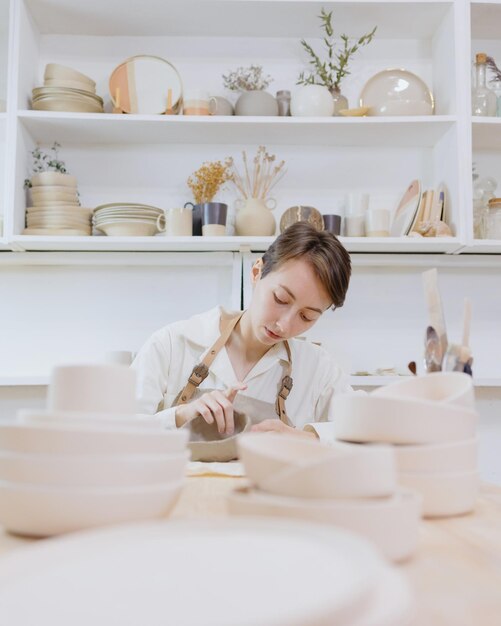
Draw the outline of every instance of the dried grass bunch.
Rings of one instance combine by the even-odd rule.
[[[286,172],[284,168],[285,161],[281,161],[275,165],[276,156],[269,154],[266,150],[265,146],[259,146],[256,156],[249,162],[245,151],[242,152],[244,171],[243,175],[241,175],[235,163],[234,159],[230,157],[227,161],[229,168],[229,176],[228,180],[234,183],[237,190],[245,199],[250,198],[257,198],[264,201],[278,182],[282,179]]]
[[[231,165],[230,160],[226,159],[224,163],[220,161],[210,162],[204,162],[203,165],[188,178],[187,183],[191,190],[196,204],[211,202],[220,189],[230,178],[230,174],[229,169]]]

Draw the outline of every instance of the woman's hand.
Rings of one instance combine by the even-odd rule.
[[[178,428],[198,416],[201,415],[208,424],[212,424],[216,421],[219,433],[231,435],[234,431],[234,420],[233,403],[237,393],[247,388],[246,384],[240,382],[235,385],[225,390],[214,390],[203,395],[191,402],[177,407],[175,413],[176,425]]]
[[[275,432],[284,433],[311,439],[316,440],[318,439],[317,435],[312,432],[308,432],[291,427],[285,424],[280,419],[267,419],[256,425],[252,426],[251,431],[254,432]]]

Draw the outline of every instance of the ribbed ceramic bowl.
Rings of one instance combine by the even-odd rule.
[[[190,453],[186,451],[171,455],[127,455],[115,457],[101,456],[56,455],[5,453],[0,453],[0,481],[16,484],[28,484],[44,487],[56,486],[61,487],[118,487],[122,488],[175,482],[183,479]]]
[[[333,422],[335,437],[340,440],[359,442],[381,442],[397,444],[443,443],[474,438],[479,415],[475,411],[450,404],[396,397],[388,397],[372,394],[364,395],[344,394],[333,397],[333,410],[336,417]]]
[[[467,440],[449,443],[414,445],[397,445],[393,446],[395,454],[398,472],[461,472],[476,471],[478,462],[478,437]]]
[[[306,441],[304,446],[298,445],[295,437],[287,437],[283,435],[253,433],[239,437],[238,444],[240,457],[250,480],[263,491],[278,495],[308,498],[356,498],[389,496],[395,492],[397,485],[397,477],[394,453],[391,446],[379,445],[367,446],[351,444],[336,443],[331,446],[323,446],[319,443]]]
[[[76,81],[79,83],[83,83],[93,90],[96,88],[96,83],[91,78],[80,72],[64,65],[54,63],[50,63],[45,66],[44,77],[45,80],[55,80]]]
[[[475,408],[475,402],[473,380],[471,376],[458,372],[436,372],[422,376],[410,376],[401,381],[376,389],[372,394],[378,396],[413,399],[444,403],[448,403],[472,410]]]
[[[50,536],[99,526],[149,520],[166,517],[175,505],[182,487],[181,480],[172,483],[122,488],[74,488],[57,487],[51,488],[32,485],[22,485],[6,482],[0,482],[0,522],[6,530],[19,534],[35,536]]]
[[[304,519],[347,529],[359,533],[374,543],[389,560],[401,561],[410,557],[416,551],[421,511],[421,497],[417,493],[400,488],[393,496],[386,498],[315,500],[299,498],[291,498],[268,494],[258,490],[244,488],[232,492],[228,498],[228,511],[234,515],[249,515],[294,518]]]
[[[421,493],[423,500],[423,517],[444,517],[460,515],[470,512],[474,509],[478,493],[479,481],[479,474],[476,470],[467,472],[431,472],[425,473],[399,472],[399,484]]]
[[[75,176],[52,171],[47,171],[32,175],[31,179],[32,188],[42,186],[63,186],[71,188],[77,188],[77,180]]]

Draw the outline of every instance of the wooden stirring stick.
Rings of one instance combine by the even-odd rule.
[[[120,107],[120,88],[116,87],[115,91],[115,95],[114,102],[115,100],[115,105],[112,112],[115,113],[123,113],[123,112]]]

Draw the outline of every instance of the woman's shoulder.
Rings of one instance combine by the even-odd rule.
[[[335,359],[326,349],[319,345],[308,340],[292,339],[289,343],[291,350],[292,364],[297,363],[303,371],[307,369],[315,379],[320,381],[336,379],[342,376],[343,372],[342,369]]]
[[[177,340],[185,340],[201,345],[205,345],[219,332],[219,321],[222,313],[225,312],[222,306],[216,306],[211,309],[195,314],[188,318],[176,321],[163,326],[153,333],[151,339],[155,341],[164,342],[168,340],[172,341]]]

